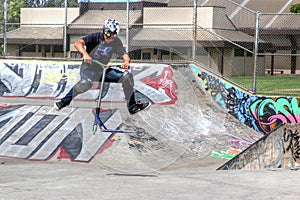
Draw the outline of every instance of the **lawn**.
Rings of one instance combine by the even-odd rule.
[[[257,77],[256,88],[256,92],[259,93],[284,94],[287,94],[296,95],[300,94],[300,76],[259,76]],[[251,76],[243,76],[241,77],[233,77],[229,78],[231,79],[248,89],[252,90],[253,86],[253,77]]]

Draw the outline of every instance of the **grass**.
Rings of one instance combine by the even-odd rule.
[[[299,95],[300,91],[300,76],[259,76],[257,77],[256,86],[256,92],[259,93],[284,94],[293,95]],[[253,77],[251,76],[244,76],[240,77],[231,77],[230,79],[251,90],[252,90],[253,86]]]

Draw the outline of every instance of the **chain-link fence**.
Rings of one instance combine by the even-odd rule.
[[[275,76],[275,75],[295,77],[300,71],[299,47],[300,43],[300,15],[288,13],[289,3],[277,1],[273,5],[256,5],[261,7],[268,6],[270,10],[275,11],[276,6],[278,13],[260,13],[255,11],[255,6],[249,0],[239,3],[229,0],[190,0],[186,1],[174,0],[153,0],[149,1],[129,0],[108,1],[102,0],[79,1],[75,0],[46,1],[26,1],[0,0],[4,8],[0,9],[1,19],[1,54],[5,57],[59,59],[81,59],[80,55],[73,46],[74,42],[84,35],[100,30],[101,24],[106,18],[111,17],[119,20],[121,24],[121,30],[120,37],[133,60],[152,62],[162,61],[167,62],[195,62],[218,74],[231,78],[237,81],[239,77],[248,77],[253,84],[238,83],[255,92],[260,92],[263,86],[258,77]],[[272,78],[271,83],[278,84],[277,80]]]

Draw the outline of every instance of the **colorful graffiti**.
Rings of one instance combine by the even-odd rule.
[[[225,153],[225,151],[221,151],[221,153],[213,151],[211,155],[213,157],[228,159],[231,159],[238,155],[241,151],[237,149],[229,149],[231,150],[227,150]]]
[[[299,166],[300,150],[299,140],[300,136],[298,131],[299,129],[299,124],[289,124],[284,127],[281,127],[275,131],[269,134],[264,135],[264,136],[248,148],[247,151],[244,151],[237,155],[222,166],[218,169],[254,169],[277,168],[281,167],[284,168],[294,168],[298,169]],[[226,156],[226,154],[223,155]]]
[[[94,115],[90,109],[69,107],[65,108],[63,112],[57,112],[50,106],[37,106],[21,104],[2,104],[0,107],[0,156],[23,158],[33,160],[48,160],[54,157],[59,160],[66,159],[77,162],[90,162],[96,155],[101,153],[119,141],[114,138],[115,134],[109,133],[93,134],[91,130],[91,124],[86,122],[94,122]],[[71,63],[61,62],[55,63],[47,62],[21,61],[5,61],[0,64],[0,96],[5,97],[27,97],[40,99],[47,98],[57,98],[63,96],[79,79],[79,63]],[[140,96],[149,100],[156,104],[174,104],[177,100],[177,86],[173,79],[173,69],[168,65],[156,65],[158,64],[149,65],[137,64],[132,66],[135,82],[135,88]],[[101,118],[104,123],[111,120],[115,123],[106,126],[112,129],[117,129],[124,126],[121,115],[119,110],[115,110],[105,109],[101,114]],[[124,98],[121,84],[106,84],[104,100],[115,101],[121,102]],[[77,97],[82,100],[91,99],[95,101],[100,89],[96,86],[85,94]],[[155,141],[155,137],[151,137],[151,142]],[[138,144],[130,143],[130,146]]]
[[[173,74],[172,68],[169,66],[170,67],[165,67],[163,71],[160,75],[153,78],[154,77],[147,77],[141,80],[143,82],[151,86],[157,90],[161,89],[165,92],[167,96],[171,97],[172,100],[171,101],[172,104],[176,102],[177,100],[177,95],[176,93],[177,87],[176,83],[172,80]],[[163,102],[166,103],[170,103],[168,102]]]
[[[0,110],[0,149],[1,155],[32,159],[40,159],[45,160],[49,159],[59,151],[58,160],[67,158],[73,161],[89,162],[97,154],[114,144],[115,140],[108,135],[97,139],[97,144],[81,138],[88,137],[82,133],[89,132],[81,119],[74,124],[70,119],[74,119],[77,113],[86,113],[89,121],[93,121],[93,114],[82,108],[68,108],[70,113],[65,113],[61,116],[50,107],[44,106],[12,105],[1,105]],[[300,118],[299,98],[279,97],[275,98],[250,95],[220,78],[203,71],[196,66],[191,65],[200,83],[203,87],[219,105],[240,121],[258,132],[265,134],[274,130],[286,123],[298,123]],[[55,63],[43,62],[39,63],[19,61],[14,62],[5,60],[0,65],[0,96],[5,97],[14,97],[18,96],[42,99],[47,98],[57,99],[63,96],[78,80],[80,63],[59,62]],[[174,70],[170,65],[160,64],[133,64],[132,69],[135,82],[135,89],[140,96],[149,100],[154,104],[164,105],[177,103],[178,98],[177,91],[178,87],[174,79]],[[219,152],[213,152],[211,156],[226,158],[230,158],[248,147],[260,138],[250,134],[245,137],[240,137],[222,130],[221,134],[227,138],[227,142],[231,149]],[[124,101],[124,95],[120,84],[110,83],[105,85],[104,101]],[[99,91],[96,83],[93,88],[84,94],[77,97],[81,100],[96,100]],[[136,140],[129,145],[146,152],[146,148],[140,145],[140,141]],[[107,116],[113,119],[119,112],[113,112]],[[119,121],[114,128],[118,128],[123,124]],[[51,129],[47,128],[47,124],[52,124]],[[89,155],[83,148],[88,147]],[[12,136],[18,140],[11,141]],[[48,150],[42,154],[44,148]],[[57,140],[54,146],[52,141]],[[58,133],[59,139],[55,138]],[[151,138],[152,143],[156,140]]]
[[[284,98],[286,97],[272,98],[263,97],[252,102],[249,108],[260,129],[267,133],[277,128],[282,124],[292,123],[296,123],[300,122],[300,118],[299,113],[300,115],[299,103],[297,98]]]
[[[11,97],[22,96],[20,97],[43,98],[61,98],[69,91],[80,78],[79,74],[80,62],[56,62],[56,63],[37,61],[11,61],[3,60],[0,63],[0,73],[1,77],[0,82],[0,96]],[[156,104],[174,104],[177,100],[177,95],[176,91],[177,87],[175,83],[172,79],[173,75],[172,69],[170,65],[160,64],[142,65],[144,64],[134,64],[132,67],[132,73],[134,74],[135,86],[136,91],[151,101]],[[124,95],[121,88],[121,84],[113,83],[106,83],[104,100],[115,101],[124,101]],[[99,87],[95,86],[93,88],[82,95],[78,95],[78,99],[87,99],[92,100],[97,99],[98,92]]]
[[[296,123],[300,122],[299,98],[293,97],[276,97],[256,96],[246,93],[238,88],[216,76],[210,75],[209,73],[202,71],[194,65],[192,65],[192,68],[199,78],[200,83],[210,94],[219,105],[242,122],[255,130],[264,134],[268,133],[274,130],[283,124],[290,123]]]

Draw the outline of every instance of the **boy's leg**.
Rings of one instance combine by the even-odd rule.
[[[78,95],[85,92],[90,89],[93,83],[93,80],[99,80],[99,76],[100,78],[102,75],[102,71],[96,69],[99,69],[97,68],[93,68],[87,64],[83,62],[80,68],[80,72],[81,80],[75,84],[71,90],[59,101],[54,103],[54,105],[55,109],[59,110],[69,105],[74,98]]]
[[[134,90],[133,88],[134,84],[133,76],[130,72],[126,71],[124,72],[119,70],[113,69],[108,69],[106,74],[105,81],[108,82],[122,83],[123,91],[124,91],[125,99],[128,103],[130,105],[134,103],[135,103]]]
[[[91,79],[85,78],[83,79],[82,79],[78,82],[75,85],[66,95],[66,96],[62,98],[59,102],[55,102],[54,107],[58,110],[62,109],[62,108],[67,106],[71,103],[72,99],[76,97],[78,95],[87,91],[91,88],[93,83]]]
[[[134,114],[149,107],[151,105],[150,102],[144,102],[146,103],[136,101],[134,91],[134,81],[132,73],[131,73],[127,71],[123,72],[118,70],[111,69],[109,70],[108,70],[105,81],[110,82],[115,82],[122,83],[123,90],[125,95],[125,98],[127,102],[128,109],[130,113],[130,114]]]
[[[135,100],[134,87],[134,81],[132,73],[126,71],[122,74],[124,75],[119,79],[118,83],[119,81],[120,83],[121,81],[124,92],[125,98],[128,103],[128,106],[133,104],[137,101]]]

